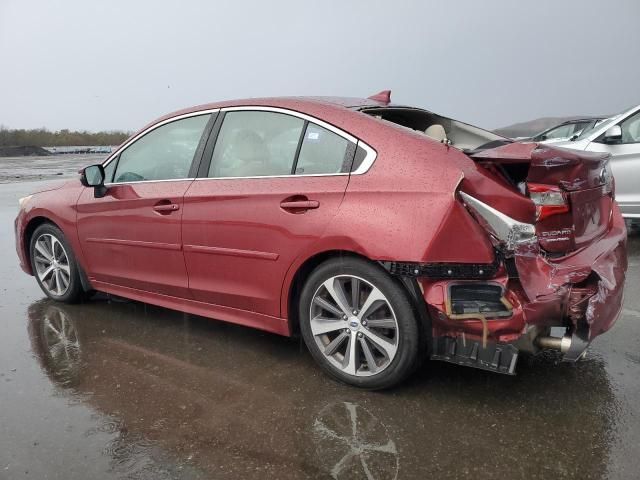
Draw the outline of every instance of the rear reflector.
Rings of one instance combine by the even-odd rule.
[[[544,219],[554,215],[561,214],[569,212],[569,206],[565,194],[560,188],[556,186],[534,183],[528,183],[529,196],[536,206],[536,217],[539,222]]]

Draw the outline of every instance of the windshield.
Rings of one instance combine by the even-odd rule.
[[[596,127],[599,129],[605,126],[609,127],[611,125],[615,124],[621,116],[628,112],[628,109],[622,112],[602,121],[598,122],[590,128],[586,128],[576,137],[571,140],[577,141],[585,138],[589,136],[593,132]]]
[[[578,121],[556,126],[549,129],[535,136],[533,140],[539,141],[570,138],[577,133],[580,133],[591,126],[594,121],[589,120],[585,121]]]

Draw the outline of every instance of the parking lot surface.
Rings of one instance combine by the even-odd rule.
[[[181,479],[322,478],[353,479],[541,478],[620,479],[637,478],[640,466],[640,236],[634,232],[629,237],[629,267],[624,310],[613,330],[594,341],[584,360],[574,365],[561,363],[556,355],[522,358],[515,378],[431,361],[400,387],[386,392],[364,392],[334,382],[321,373],[299,341],[129,301],[100,295],[85,304],[68,306],[45,300],[34,279],[20,271],[15,253],[13,227],[18,198],[35,190],[41,184],[25,182],[0,184],[0,373],[0,479],[83,479],[92,478]]]

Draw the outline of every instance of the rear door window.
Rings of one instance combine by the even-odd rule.
[[[355,147],[353,143],[329,130],[313,123],[308,123],[306,129],[295,170],[295,175],[318,174],[327,174],[348,173],[352,166]]]
[[[215,144],[208,173],[209,178],[271,176],[290,175],[295,161],[297,149],[304,126],[304,120],[287,114],[263,111],[232,111],[226,113]]]
[[[325,175],[350,173],[353,164],[356,147],[355,143],[334,132],[315,123],[296,116],[278,112],[241,110],[226,112],[216,139],[207,173],[208,178],[234,178],[297,175]]]

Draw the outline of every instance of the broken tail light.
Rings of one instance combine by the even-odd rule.
[[[540,221],[554,215],[568,213],[570,210],[566,195],[560,188],[556,186],[534,183],[528,183],[529,196],[536,206],[536,219]]]
[[[514,219],[466,193],[460,191],[460,195],[464,203],[481,225],[496,239],[505,246],[507,250],[513,251],[520,244],[537,240],[534,225],[521,222]]]

